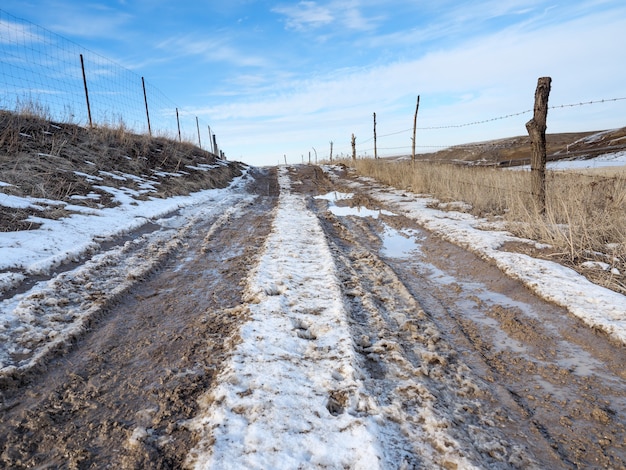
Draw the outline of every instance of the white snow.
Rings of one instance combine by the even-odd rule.
[[[290,182],[282,167],[279,179],[281,193],[275,219],[260,262],[249,278],[248,299],[251,318],[240,330],[241,342],[236,348],[228,366],[218,379],[218,385],[204,401],[207,405],[203,413],[189,425],[204,435],[203,439],[190,457],[195,468],[229,469],[252,468],[288,469],[293,468],[341,468],[372,469],[385,467],[376,424],[371,415],[375,409],[374,401],[365,394],[355,366],[355,357],[333,259],[316,216],[307,209],[304,197],[289,193]]]
[[[557,161],[547,162],[546,167],[549,170],[578,170],[617,167],[626,166],[626,151],[618,152],[605,154],[591,159],[577,158],[559,160]],[[525,166],[511,167],[512,170],[529,170],[531,165],[523,165]]]
[[[240,190],[245,174],[234,180],[229,188],[200,191],[191,195],[163,199],[135,200],[131,189],[100,187],[113,195],[120,204],[113,208],[87,208],[56,201],[0,195],[0,203],[15,207],[39,208],[39,204],[56,204],[77,212],[67,217],[56,220],[30,216],[31,221],[42,224],[35,230],[0,233],[0,293],[17,287],[35,274],[50,278],[35,283],[24,292],[0,301],[0,375],[7,375],[16,370],[26,370],[37,364],[48,352],[81,332],[92,315],[156,266],[160,260],[177,247],[198,218],[220,214],[252,196]],[[122,245],[100,252],[103,243],[142,227],[149,222],[155,223],[157,230],[136,237]],[[72,262],[78,262],[87,259],[78,266],[60,273],[53,272]]]
[[[246,302],[239,310],[249,313],[249,319],[241,328],[231,356],[213,388],[200,400],[200,414],[185,424],[200,434],[200,442],[188,457],[188,465],[199,469],[280,468],[403,468],[401,448],[421,447],[426,463],[432,463],[435,455],[449,451],[449,461],[461,468],[473,468],[462,445],[448,434],[446,420],[413,370],[398,357],[396,365],[388,371],[411,396],[420,397],[420,423],[404,420],[404,403],[399,399],[384,407],[368,392],[357,358],[333,256],[317,217],[308,209],[305,197],[291,192],[287,168],[279,168],[281,193],[270,233],[258,262],[247,278]],[[202,191],[183,198],[136,200],[137,191],[100,186],[121,204],[114,208],[88,209],[65,205],[76,213],[59,220],[31,217],[42,226],[32,231],[0,233],[0,291],[7,291],[34,274],[47,274],[51,279],[36,283],[33,287],[0,303],[0,375],[29,367],[51,348],[78,333],[95,308],[122,292],[178,244],[198,217],[227,216],[250,197],[240,189],[241,178],[228,189]],[[369,194],[389,206],[393,211],[369,211],[334,203],[354,196],[348,193],[325,195],[334,214],[372,216],[403,214],[446,239],[494,262],[504,273],[519,279],[541,296],[563,306],[593,327],[601,329],[626,345],[626,304],[624,296],[593,284],[575,272],[555,263],[501,250],[506,241],[523,241],[468,214],[428,208],[433,201],[362,179],[353,186],[373,188]],[[386,228],[382,249],[392,255],[415,249],[416,233]],[[149,222],[157,223],[161,229],[91,257],[108,240],[138,228]],[[59,202],[0,195],[0,205],[37,209]],[[393,354],[385,341],[369,344],[370,354]],[[84,256],[92,259],[59,275],[52,271]],[[128,443],[135,446],[149,435],[144,427],[136,427]],[[432,442],[447,442],[443,451]],[[404,435],[390,425],[397,422]],[[605,269],[601,264],[588,268]]]

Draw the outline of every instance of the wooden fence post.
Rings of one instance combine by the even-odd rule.
[[[177,121],[178,133],[179,142],[182,142],[181,131],[180,127],[179,112],[177,107],[176,109],[176,117]]]
[[[373,116],[373,127],[374,147],[374,158],[377,159],[377,145],[376,126],[376,114],[374,111]]]
[[[356,137],[353,133],[351,138],[352,152],[352,159],[356,161]]]
[[[418,95],[416,108],[414,116],[413,128],[412,149],[412,160],[414,163],[415,159],[416,137],[416,126],[419,107],[420,99],[420,95]]]
[[[546,124],[548,108],[548,101],[551,85],[551,77],[539,77],[535,93],[534,112],[533,118],[526,123],[526,128],[530,137],[531,143],[531,191],[538,209],[541,214],[545,214],[545,179],[546,157]]]
[[[332,164],[333,158],[333,141],[330,141],[330,161]]]

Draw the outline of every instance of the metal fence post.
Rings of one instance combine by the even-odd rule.
[[[93,128],[92,116],[91,115],[90,104],[87,84],[85,71],[83,54],[80,54],[80,59],[83,79],[87,108],[89,123],[90,128]]]
[[[148,127],[149,135],[152,136],[150,120],[149,113],[147,97],[144,77],[141,77],[142,81],[144,99],[146,112]]]

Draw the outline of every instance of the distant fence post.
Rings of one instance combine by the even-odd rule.
[[[414,117],[413,128],[412,149],[412,160],[414,163],[416,155],[415,153],[416,145],[416,126],[419,107],[420,99],[420,95],[418,95],[417,98],[417,103],[415,112]]]
[[[530,137],[531,143],[531,190],[537,206],[541,214],[545,214],[545,179],[546,157],[546,124],[548,108],[548,101],[551,85],[551,77],[539,77],[535,93],[534,112],[533,118],[526,123],[526,128]]]
[[[83,55],[81,54],[80,53],[80,58],[83,80],[87,107],[89,123],[90,128],[93,128],[92,116],[91,115],[89,96],[88,92],[88,88],[86,78],[84,63]]]
[[[376,159],[378,158],[377,153],[377,144],[376,125],[376,114],[374,111],[373,116],[373,128],[374,148],[374,158]]]
[[[149,135],[152,136],[150,120],[149,113],[147,97],[145,83],[144,77],[142,75],[141,80],[142,78],[142,83],[144,99],[146,112],[148,127]]]
[[[212,143],[214,150],[215,154],[217,155],[220,153],[217,142],[216,136],[217,135],[213,133],[212,136]]]
[[[200,130],[199,125],[199,121],[197,116],[196,115],[197,132],[198,137],[199,147],[202,148],[201,141]]]
[[[181,131],[180,127],[179,112],[177,107],[176,109],[176,117],[177,121],[178,133],[179,142],[182,142]]]
[[[353,132],[351,137],[352,155],[352,159],[355,160],[356,160],[356,137]]]

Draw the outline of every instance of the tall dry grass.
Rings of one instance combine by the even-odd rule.
[[[348,160],[343,163],[354,168],[361,175],[371,177],[387,185],[421,194],[427,194],[442,202],[461,201],[471,206],[470,212],[478,216],[502,218],[511,232],[521,237],[548,244],[553,247],[550,255],[578,268],[584,261],[591,260],[601,261],[619,269],[621,278],[607,270],[611,287],[626,294],[626,284],[623,279],[626,272],[626,173],[621,169],[585,172],[577,171],[548,171],[546,182],[546,210],[544,215],[538,211],[530,191],[530,172],[495,168],[475,167],[419,162],[391,162],[383,160],[361,159],[356,161]]]

